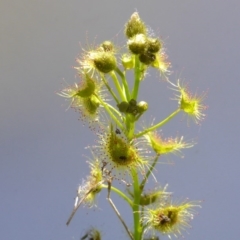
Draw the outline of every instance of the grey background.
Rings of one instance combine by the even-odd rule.
[[[90,155],[83,147],[93,144],[96,136],[83,127],[74,111],[65,111],[68,104],[54,93],[61,89],[64,82],[71,84],[76,81],[74,69],[75,59],[81,51],[80,42],[83,47],[94,42],[97,44],[106,39],[112,39],[119,45],[124,45],[123,26],[136,8],[141,17],[165,42],[174,73],[169,77],[173,82],[179,77],[190,83],[191,89],[200,93],[208,88],[208,97],[205,102],[209,107],[206,120],[199,127],[192,123],[188,127],[181,114],[163,129],[164,136],[185,135],[187,139],[195,139],[198,143],[194,148],[184,151],[185,158],[181,159],[173,156],[167,157],[166,161],[175,162],[174,166],[160,163],[155,174],[162,185],[168,183],[175,199],[203,200],[202,207],[193,222],[189,234],[184,233],[186,239],[204,240],[225,239],[233,240],[239,238],[240,229],[239,224],[239,136],[240,132],[239,123],[239,71],[240,53],[239,49],[240,29],[240,3],[236,0],[205,0],[105,1],[78,1],[68,0],[36,1],[32,0],[12,1],[1,0],[0,5],[0,163],[0,238],[5,240],[26,239],[44,240],[79,239],[91,225],[102,229],[103,239],[127,239],[124,230],[106,201],[106,192],[102,192],[98,199],[99,209],[93,210],[80,208],[70,225],[66,227],[65,223],[72,209],[76,188],[89,171],[83,155]],[[147,100],[151,106],[148,112],[159,120],[176,108],[176,102],[170,100],[173,96],[173,91],[166,90],[167,84],[159,80],[158,73],[151,71],[144,85],[145,91],[142,99]],[[114,199],[127,223],[131,225],[131,216],[128,212],[129,208],[113,194]],[[146,117],[146,122],[150,122],[151,117]]]

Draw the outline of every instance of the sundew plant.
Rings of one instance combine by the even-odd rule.
[[[172,199],[172,194],[167,191],[167,186],[161,186],[157,181],[157,176],[154,171],[162,156],[173,153],[179,155],[182,149],[192,147],[194,143],[186,142],[183,136],[171,137],[163,137],[160,130],[177,115],[182,112],[190,117],[198,125],[205,116],[203,112],[206,108],[202,103],[205,97],[204,93],[199,96],[191,93],[187,85],[178,80],[175,82],[169,81],[170,63],[165,52],[163,41],[154,35],[140,18],[138,13],[134,12],[124,27],[124,33],[127,39],[124,47],[117,46],[111,41],[105,41],[100,44],[84,50],[82,54],[77,60],[76,70],[79,77],[79,82],[67,87],[57,94],[70,100],[70,106],[80,114],[80,118],[84,124],[89,126],[90,131],[94,132],[97,139],[95,145],[88,148],[91,156],[87,162],[90,169],[89,174],[78,188],[73,209],[66,224],[69,225],[74,215],[80,206],[93,207],[97,205],[96,200],[97,195],[105,190],[108,201],[126,233],[126,239],[139,240],[157,240],[162,234],[170,238],[182,236],[184,231],[190,227],[190,222],[193,218],[200,201],[181,201]],[[150,103],[139,101],[139,91],[144,78],[151,78],[146,74],[150,68],[157,70],[162,81],[155,84],[167,84],[174,92],[174,98],[176,102],[176,109],[164,119],[156,120],[149,125],[142,123],[147,114]],[[111,199],[110,194],[116,194],[130,206],[132,217],[132,226],[127,226],[117,207]],[[100,230],[92,227],[81,239],[99,240],[103,238]],[[146,186],[151,179],[156,182],[152,190],[146,190]],[[163,87],[159,87],[159,92],[164,91]]]

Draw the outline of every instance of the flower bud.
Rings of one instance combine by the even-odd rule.
[[[129,103],[125,101],[122,102],[118,104],[117,105],[118,108],[120,112],[121,112],[125,113],[127,110],[129,106]]]
[[[137,12],[134,12],[131,16],[129,21],[126,23],[125,28],[125,34],[127,38],[131,38],[136,35],[138,34],[142,34],[146,35],[146,27],[144,23],[140,18]]]
[[[144,101],[140,101],[137,105],[138,111],[138,113],[142,114],[144,112],[148,109],[148,103]]]
[[[135,59],[134,59],[133,55],[129,55],[125,54],[122,56],[122,64],[125,69],[130,69],[134,68],[135,63]]]
[[[108,73],[115,69],[117,65],[116,57],[115,57],[113,53],[109,52],[97,52],[94,57],[93,61],[95,66],[97,69],[98,70],[103,73]]]
[[[154,193],[146,194],[142,195],[140,199],[140,205],[142,206],[146,206],[156,202],[156,201],[158,198],[159,193],[157,192],[152,192]]]
[[[136,106],[137,105],[137,101],[135,99],[131,99],[129,102],[130,105],[132,106]]]
[[[156,53],[160,51],[159,50],[161,49],[161,41],[160,43],[159,39],[155,38],[148,38],[148,47],[147,51],[152,53]]]
[[[88,74],[85,74],[86,79],[85,83],[85,87],[81,88],[77,93],[76,95],[84,98],[89,97],[94,93],[95,89],[95,84],[94,80],[89,77]]]
[[[148,46],[148,44],[147,37],[143,34],[138,34],[133,37],[129,39],[127,43],[130,51],[134,54],[139,54],[144,53]]]
[[[101,45],[101,46],[105,52],[113,52],[114,50],[114,46],[112,42],[110,41],[104,41]]]
[[[148,65],[152,63],[156,60],[156,56],[152,53],[147,51],[139,55],[139,59],[141,63],[142,62],[144,64]]]
[[[129,106],[127,110],[127,113],[129,113],[135,116],[136,114],[137,116],[138,112],[137,101],[135,99],[131,99],[129,102]]]

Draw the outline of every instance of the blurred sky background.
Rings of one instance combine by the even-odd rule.
[[[170,156],[165,159],[175,165],[159,164],[155,173],[161,185],[169,184],[168,190],[174,193],[174,200],[203,200],[202,209],[198,209],[199,213],[191,223],[192,227],[184,235],[186,240],[210,240],[221,239],[236,240],[240,237],[239,217],[240,205],[239,160],[240,129],[239,125],[240,109],[240,70],[240,50],[239,46],[240,32],[240,2],[236,0],[165,0],[143,1],[107,1],[45,0],[39,1],[31,0],[0,0],[0,189],[0,238],[6,240],[24,239],[45,240],[77,240],[92,226],[102,230],[103,239],[127,239],[123,228],[106,200],[106,192],[102,191],[98,199],[99,208],[95,210],[80,208],[68,228],[65,224],[72,209],[77,187],[88,173],[87,159],[81,155],[91,156],[84,147],[95,143],[96,137],[78,120],[79,115],[72,110],[65,111],[68,105],[63,98],[56,95],[65,82],[71,84],[77,81],[76,72],[72,67],[76,65],[75,59],[81,52],[81,46],[87,48],[87,44],[98,44],[105,40],[114,40],[118,46],[124,44],[123,26],[136,9],[144,21],[159,36],[164,40],[173,72],[169,79],[174,82],[179,78],[189,82],[191,91],[201,93],[208,89],[208,96],[204,103],[209,106],[206,118],[199,127],[192,123],[188,126],[182,113],[162,129],[164,136],[184,135],[188,141],[192,139],[198,143],[194,148],[184,150],[185,159]],[[177,102],[169,100],[175,95],[160,78],[156,71],[150,71],[144,84],[141,99],[150,102],[149,115],[142,118],[149,123],[152,115],[159,121],[176,108]],[[132,218],[126,205],[112,194],[114,200],[127,223],[131,225]]]

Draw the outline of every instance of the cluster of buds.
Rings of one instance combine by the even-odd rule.
[[[166,191],[167,185],[163,188],[158,187],[148,192],[145,189],[151,175],[157,181],[153,171],[162,156],[173,153],[182,155],[182,149],[193,147],[193,143],[185,142],[183,136],[163,138],[157,131],[181,112],[186,114],[199,124],[206,115],[202,112],[207,108],[202,104],[206,94],[200,96],[191,94],[187,86],[183,84],[178,80],[176,84],[170,81],[167,76],[169,72],[170,65],[161,39],[150,34],[145,24],[140,18],[137,12],[134,12],[126,24],[124,30],[127,40],[127,52],[118,57],[117,47],[110,41],[105,41],[92,49],[84,50],[82,55],[77,59],[78,66],[75,67],[80,79],[79,83],[67,87],[57,94],[70,100],[70,106],[80,113],[80,119],[89,125],[90,129],[96,132],[97,145],[90,148],[93,156],[92,160],[88,161],[90,168],[90,174],[78,188],[73,210],[67,222],[69,224],[77,210],[82,204],[93,208],[96,204],[96,198],[101,190],[107,190],[107,199],[125,229],[129,239],[136,240],[159,239],[159,234],[165,235],[169,237],[182,235],[183,230],[189,227],[195,212],[195,207],[199,207],[199,203],[186,201],[175,205],[172,199],[172,194]],[[144,127],[139,131],[135,130],[140,118],[147,113],[149,104],[145,101],[139,101],[138,95],[142,80],[146,77],[146,72],[151,67],[157,69],[177,93],[175,100],[177,100],[176,109],[164,119],[154,124]],[[133,216],[133,228],[128,228],[110,197],[111,192],[118,194],[131,207]],[[101,232],[93,227],[81,238],[98,240],[102,239]],[[115,180],[125,183],[127,191],[123,191],[113,185]],[[127,71],[134,71],[134,85],[130,84],[126,77]]]
[[[125,27],[125,34],[128,39],[127,44],[128,48],[132,54],[137,55],[139,60],[142,64],[142,72],[146,71],[147,67],[151,66],[158,69],[164,75],[169,72],[170,62],[167,61],[167,56],[164,51],[163,42],[158,38],[149,36],[148,33],[147,28],[144,23],[140,18],[137,12],[135,12],[127,23]],[[122,59],[123,66],[127,69],[134,68],[134,58],[130,58],[125,55]]]

